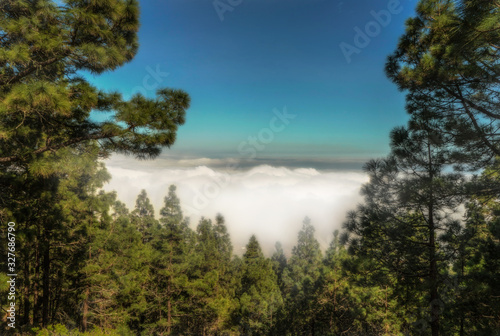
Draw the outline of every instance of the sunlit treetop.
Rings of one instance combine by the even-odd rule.
[[[441,127],[439,131],[453,136],[456,145],[467,153],[482,153],[486,156],[500,155],[499,138],[500,102],[500,93],[498,86],[500,79],[500,1],[464,0],[459,1],[445,0],[423,0],[418,3],[415,17],[408,19],[405,33],[401,38],[396,51],[389,57],[386,67],[387,74],[401,89],[407,91],[407,109],[409,113],[430,120],[438,120]]]
[[[65,147],[76,148],[89,141],[98,141],[102,157],[114,152],[130,154],[142,159],[157,157],[163,147],[169,147],[175,142],[177,127],[185,122],[185,110],[189,107],[190,99],[184,91],[166,88],[158,90],[156,98],[147,98],[139,94],[125,102],[118,92],[103,92],[82,78],[82,71],[98,74],[116,69],[133,58],[138,48],[137,33],[139,26],[139,6],[136,0],[72,1],[48,1],[44,0],[20,1],[7,0],[0,3],[0,162],[7,166],[22,162],[26,163]],[[107,121],[99,123],[89,118],[92,110],[108,114]]]

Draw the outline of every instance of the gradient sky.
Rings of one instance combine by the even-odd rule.
[[[416,0],[400,0],[401,12],[390,16],[390,23],[373,34],[370,43],[347,61],[340,47],[343,42],[354,46],[355,26],[364,31],[367,23],[375,20],[370,11],[379,12],[398,0],[344,0],[232,0],[232,11],[224,11],[222,21],[211,0],[141,0],[141,27],[139,33],[140,49],[134,60],[114,72],[90,78],[98,87],[108,90],[120,90],[126,98],[137,91],[153,97],[157,87],[182,88],[190,94],[193,103],[188,111],[186,124],[179,129],[176,145],[162,154],[162,158],[183,159],[248,159],[238,148],[251,136],[257,136],[272,121],[274,108],[281,111],[285,108],[296,117],[280,132],[273,134],[273,141],[258,149],[256,158],[249,163],[328,169],[359,167],[366,159],[385,155],[388,151],[388,134],[392,127],[406,123],[403,94],[385,77],[383,69],[387,55],[395,49],[398,38],[404,30],[404,22],[413,12]],[[218,3],[229,4],[230,0],[222,0]]]

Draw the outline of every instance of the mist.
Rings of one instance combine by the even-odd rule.
[[[133,211],[136,198],[142,189],[146,190],[155,210],[157,217],[171,183],[176,185],[184,215],[190,218],[191,227],[195,228],[201,217],[214,219],[218,212],[225,217],[227,227],[233,241],[235,253],[241,254],[251,235],[256,234],[266,254],[272,254],[276,240],[283,244],[285,252],[289,253],[296,242],[296,238],[305,217],[309,217],[316,229],[316,237],[324,250],[328,245],[335,229],[340,229],[347,211],[354,208],[361,200],[359,193],[361,185],[369,180],[367,176],[359,171],[324,171],[311,168],[291,168],[262,165],[248,169],[228,171],[220,168],[210,168],[206,166],[186,167],[164,167],[157,165],[133,164],[131,157],[129,166],[122,164],[129,159],[121,159],[119,161],[109,160],[105,164],[112,177],[111,181],[103,188],[108,191],[115,190],[121,200]]]

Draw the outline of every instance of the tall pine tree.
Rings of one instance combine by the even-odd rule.
[[[282,297],[277,282],[277,278],[273,270],[271,261],[264,257],[259,243],[255,235],[252,235],[246,247],[242,262],[241,279],[241,288],[239,292],[239,319],[238,323],[242,334],[247,335],[261,335],[270,334],[276,322],[276,315],[282,304]]]
[[[306,217],[303,222],[303,226],[301,230],[298,234],[298,241],[296,246],[292,250],[292,254],[283,275],[284,293],[286,306],[288,313],[287,319],[289,328],[292,333],[298,333],[308,335],[317,335],[317,316],[318,308],[316,300],[316,291],[321,269],[322,255],[319,244],[314,235],[315,230],[311,223],[309,218]]]

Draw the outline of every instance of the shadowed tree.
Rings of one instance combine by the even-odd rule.
[[[86,312],[83,317],[84,321],[83,330],[90,329],[95,326],[106,329],[113,329],[119,326],[128,326],[136,330],[140,329],[141,316],[148,307],[145,297],[146,292],[143,290],[148,272],[148,262],[151,257],[151,250],[142,243],[142,236],[135,225],[131,223],[128,211],[124,204],[118,201],[112,202],[116,195],[112,194],[108,198],[108,204],[112,203],[113,214],[104,216],[100,225],[93,227],[89,233],[91,237],[91,242],[89,248],[88,257],[81,271],[86,281],[86,290],[84,294],[84,308]]]
[[[403,128],[397,128],[391,132],[391,154],[387,159],[370,161],[364,168],[370,177],[370,182],[362,187],[362,192],[365,197],[365,203],[349,214],[344,228],[355,235],[349,242],[351,249],[361,255],[371,258],[381,267],[394,275],[398,281],[419,292],[426,293],[425,304],[430,306],[429,314],[424,310],[416,313],[419,326],[425,333],[430,323],[432,335],[438,335],[441,329],[439,321],[445,304],[440,295],[440,289],[449,263],[453,261],[453,256],[446,253],[446,242],[440,238],[443,233],[459,224],[454,217],[462,201],[464,179],[459,173],[444,172],[450,161],[445,139],[427,128],[425,123],[421,123],[419,130],[410,130]],[[404,306],[420,305],[418,302],[407,302]],[[418,279],[425,279],[425,283],[421,283]]]
[[[98,160],[116,152],[130,154],[141,159],[156,157],[164,147],[174,144],[177,128],[185,122],[185,111],[189,106],[189,96],[181,90],[159,89],[155,99],[137,95],[125,101],[118,92],[103,92],[82,78],[82,72],[97,74],[113,70],[133,59],[138,47],[137,38],[139,11],[137,0],[86,1],[82,0],[51,1],[45,0],[5,0],[0,3],[0,217],[4,220],[17,222],[26,233],[26,254],[19,270],[23,277],[23,321],[27,324],[46,324],[59,321],[84,324],[87,314],[81,306],[90,308],[89,296],[79,297],[88,287],[88,278],[79,279],[78,275],[86,258],[91,258],[90,240],[97,238],[95,229],[109,225],[106,213],[111,205],[96,191],[108,177]],[[91,117],[92,111],[107,116],[102,123]]]
[[[282,244],[280,242],[276,242],[275,247],[275,251],[272,256],[271,259],[273,262],[273,268],[278,278],[278,286],[279,284],[281,291],[283,287],[283,273],[287,265],[287,260],[283,250]]]
[[[472,183],[480,185],[472,189],[479,191],[479,193],[470,197],[466,204],[466,225],[447,234],[445,238],[449,240],[453,250],[458,256],[453,266],[454,278],[451,294],[456,297],[454,304],[448,312],[451,328],[455,329],[456,333],[462,335],[474,334],[485,335],[498,333],[500,329],[500,290],[498,284],[500,280],[500,204],[498,196],[491,196],[491,189],[500,189],[500,169],[498,161],[494,165],[484,170],[481,175],[475,178]]]

